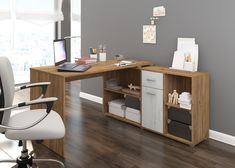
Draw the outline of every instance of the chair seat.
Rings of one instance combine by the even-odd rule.
[[[51,111],[45,119],[43,120],[38,124],[31,128],[23,130],[10,130],[10,129],[6,131],[5,135],[8,139],[17,140],[33,140],[54,139],[59,139],[64,137],[65,133],[65,128],[62,120],[58,113],[54,111]],[[12,116],[9,121],[9,126],[16,127],[22,127],[27,126],[34,123],[39,119],[46,114],[46,110],[44,109],[35,109],[37,110],[33,110],[22,112]]]

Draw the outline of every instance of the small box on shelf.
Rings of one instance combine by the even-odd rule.
[[[125,114],[126,118],[127,119],[133,121],[137,123],[140,123],[140,110],[138,110],[131,108],[127,107],[126,110],[126,114],[125,112],[126,116]]]
[[[109,102],[109,113],[110,113],[117,116],[122,117],[126,116],[125,115],[125,108],[126,110],[125,104],[125,100],[123,99],[115,99],[117,100],[113,100]]]

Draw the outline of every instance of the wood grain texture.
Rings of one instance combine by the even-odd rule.
[[[65,152],[65,158],[62,159],[47,148],[40,144],[34,144],[34,148],[37,153],[38,158],[54,158],[64,160],[66,168],[234,168],[235,162],[235,148],[231,146],[209,139],[204,141],[193,148],[187,145],[178,142],[157,134],[148,131],[144,131],[139,128],[123,122],[104,116],[102,112],[102,105],[83,99],[78,99],[79,93],[79,82],[73,82],[66,85],[66,109],[65,118],[67,122],[67,132],[65,138],[66,143],[64,148]],[[54,168],[58,165],[47,163],[38,165],[42,168]]]
[[[205,73],[203,72],[195,72],[180,70],[176,69],[172,69],[168,67],[154,66],[150,66],[142,68],[143,70],[155,72],[160,72],[166,74],[180,76],[187,77],[191,77],[199,75],[203,75]]]
[[[193,144],[197,144],[201,142],[203,139],[207,139],[209,135],[209,81],[208,74],[204,74],[203,76],[194,77],[192,80],[192,118],[193,133],[192,138]]]
[[[113,100],[122,98],[123,99],[125,95],[129,95],[131,94],[126,94],[122,92],[113,90],[111,89],[106,89],[106,82],[110,80],[111,79],[116,79],[119,85],[124,87],[128,87],[128,85],[132,83],[134,85],[141,86],[141,70],[137,68],[135,68],[131,69],[121,70],[109,72],[104,74],[103,77],[103,87],[104,85],[103,92],[103,111],[107,116],[123,121],[136,126],[140,126],[140,124],[138,123],[136,123],[126,119],[126,118],[116,116],[109,113],[109,107],[108,103]],[[140,99],[141,102],[140,96],[132,96],[135,97]],[[140,119],[142,115],[142,114],[140,111]]]
[[[154,72],[160,72],[164,74],[164,98],[163,96],[164,102],[164,132],[165,136],[173,139],[193,146],[198,144],[204,140],[208,138],[209,134],[209,77],[208,73],[204,72],[194,72],[184,71],[172,69],[165,67],[149,66],[141,69]],[[186,92],[190,92],[192,95],[192,107],[191,111],[192,115],[192,141],[185,140],[182,138],[171,135],[168,132],[168,111],[169,105],[167,104],[168,98],[168,93],[172,93],[174,89],[179,93]]]
[[[139,67],[145,66],[152,65],[152,63],[148,61],[138,61],[133,60],[134,63],[130,65],[126,66],[119,67],[114,65],[114,64],[119,62],[120,61],[113,60],[109,60],[105,62],[99,62],[93,65],[92,66],[91,68],[84,72],[58,72],[55,66],[36,67],[30,69],[34,70],[38,70],[37,71],[46,73],[58,76],[64,77],[66,81],[67,82],[71,81],[84,79],[94,77],[103,75],[104,73],[112,71],[129,69]]]
[[[51,82],[51,84],[48,88],[45,97],[55,97],[60,98],[54,103],[53,110],[55,111],[60,115],[63,120],[64,116],[65,98],[65,81],[64,77],[50,74],[46,73],[42,73],[36,70],[31,69],[30,74],[30,79],[31,83],[43,82],[48,81],[46,82]],[[63,146],[64,142],[63,139],[59,139],[61,140],[45,140],[44,143],[46,146],[55,152],[63,156],[64,154],[64,150]],[[41,95],[41,90],[38,88],[31,88],[30,91],[30,100],[33,100],[37,98]],[[47,108],[45,106],[41,105],[36,105],[31,107],[33,109]]]
[[[30,83],[41,82],[51,82],[51,84],[48,88],[46,96],[49,97],[57,97],[58,101],[54,105],[52,109],[59,113],[63,120],[66,126],[67,124],[64,117],[65,112],[65,83],[71,81],[94,77],[103,75],[110,72],[116,73],[116,71],[121,71],[122,76],[126,76],[125,78],[129,80],[133,78],[141,78],[138,76],[131,76],[132,68],[136,68],[138,69],[143,66],[152,65],[152,63],[148,61],[132,61],[135,62],[131,65],[120,67],[115,66],[114,64],[120,62],[115,60],[109,60],[105,62],[99,62],[95,64],[88,70],[84,72],[78,73],[80,72],[58,72],[55,66],[35,67],[30,69]],[[64,156],[64,143],[63,139],[61,140],[51,140],[49,141],[47,140],[43,143],[50,149],[62,156]],[[40,90],[35,88],[31,89],[30,98],[31,100],[37,98],[40,94]],[[104,101],[108,101],[120,97],[120,95],[116,95],[106,94],[107,95]],[[41,108],[46,106],[36,105],[31,108]],[[104,111],[107,111],[107,103],[104,107]]]

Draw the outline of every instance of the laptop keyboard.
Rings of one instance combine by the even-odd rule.
[[[92,66],[90,65],[85,64],[79,65],[75,63],[70,63],[68,64],[64,64],[58,67],[58,71],[63,71],[78,72],[83,72],[87,70]]]
[[[83,72],[84,71],[85,71],[91,67],[90,65],[77,65],[77,66],[72,69],[74,70]]]
[[[77,66],[79,66],[75,63],[71,63],[67,64],[63,64],[62,66],[59,67],[62,68],[68,68],[72,69]]]

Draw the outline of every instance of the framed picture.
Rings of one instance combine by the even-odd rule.
[[[143,43],[152,44],[156,44],[156,34],[157,36],[156,29],[156,25],[144,25],[143,28]]]

